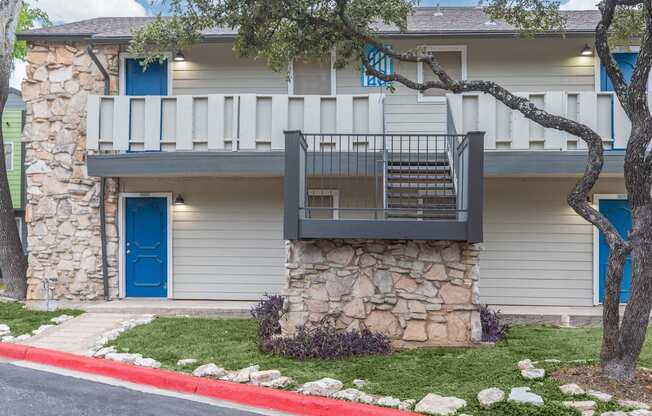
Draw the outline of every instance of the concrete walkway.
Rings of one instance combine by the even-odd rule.
[[[130,319],[135,319],[143,316],[139,314],[109,313],[85,313],[75,318],[49,329],[38,335],[32,337],[22,343],[31,346],[61,351],[76,354],[85,355],[90,348],[107,332],[113,329],[120,327],[121,323]]]

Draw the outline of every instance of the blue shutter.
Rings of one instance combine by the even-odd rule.
[[[368,44],[364,49],[364,53],[374,69],[384,74],[389,75],[393,73],[393,62],[391,57],[385,55],[377,48]],[[367,75],[364,66],[361,69],[361,85],[364,87],[383,87],[391,83],[379,79],[375,76]]]
[[[168,94],[168,61],[164,60],[163,62],[155,61],[149,64],[146,70],[143,70],[139,59],[126,59],[125,65],[126,85],[125,91],[128,96],[138,96],[159,95],[164,96]]]
[[[629,84],[632,78],[638,56],[638,53],[632,52],[628,52],[626,53],[614,53],[613,56],[619,68],[623,74],[626,83]],[[601,63],[601,91],[613,91],[613,85],[606,72],[606,68]]]

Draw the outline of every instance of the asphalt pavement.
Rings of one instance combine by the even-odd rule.
[[[226,404],[208,404],[176,397],[172,397],[138,391],[99,382],[22,367],[0,362],[0,416],[153,416],[253,416],[272,413],[259,413],[233,408]]]

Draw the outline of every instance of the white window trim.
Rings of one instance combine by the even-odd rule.
[[[332,50],[330,60],[330,96],[335,96],[337,93],[337,71],[335,67],[336,58],[336,54],[335,50]],[[294,90],[294,62],[290,62],[288,65],[288,95],[295,95]]]
[[[340,196],[340,191],[335,189],[311,189],[307,191],[309,196],[328,196],[332,197],[332,204],[333,220],[339,220]]]
[[[593,304],[597,306],[601,305],[599,298],[599,282],[600,278],[599,265],[599,239],[600,233],[597,227],[593,226]],[[599,202],[602,200],[627,200],[627,194],[594,194],[593,199],[593,204],[595,209],[599,210]]]
[[[7,142],[9,143],[4,143],[6,147],[7,145],[11,147],[11,156],[10,161],[11,165],[9,166],[5,166],[7,172],[8,171],[13,171],[14,169],[14,161],[15,155],[14,150],[15,152],[15,146],[13,142]],[[6,155],[6,150],[5,153]]]
[[[119,56],[120,63],[119,68],[119,95],[126,95],[126,59],[136,59],[140,57],[134,54],[126,53],[120,53]],[[167,68],[167,82],[168,96],[174,95],[173,92],[173,71],[172,67],[174,63],[171,52],[162,54],[167,58],[168,63]]]
[[[126,298],[126,271],[124,266],[126,261],[125,254],[126,245],[125,244],[125,216],[126,198],[132,197],[147,198],[166,198],[167,202],[167,299],[173,299],[174,295],[173,288],[173,235],[172,198],[173,194],[170,192],[163,192],[161,193],[120,193],[119,200],[118,222],[119,238],[119,258],[118,262],[119,286],[119,298]]]
[[[461,76],[462,80],[466,80],[468,75],[467,72],[467,45],[429,45],[424,48],[426,52],[461,52]],[[446,97],[444,96],[437,97],[429,96],[425,96],[422,92],[418,92],[418,102],[426,102],[430,103],[435,102],[446,102]],[[423,63],[419,62],[417,65],[417,81],[420,83],[424,81],[424,72]]]

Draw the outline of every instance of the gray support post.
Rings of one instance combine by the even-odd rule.
[[[483,207],[484,185],[483,181],[484,177],[484,140],[485,132],[468,132],[468,171],[467,214],[467,240],[472,243],[483,242]]]
[[[299,240],[299,234],[300,203],[302,190],[301,189],[301,177],[302,173],[301,166],[301,162],[303,147],[301,146],[302,136],[300,131],[285,131],[285,165],[284,188],[284,240]]]

